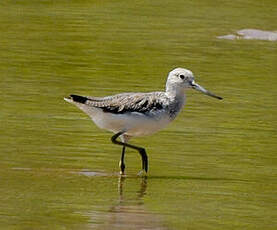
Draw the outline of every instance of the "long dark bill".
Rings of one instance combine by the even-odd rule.
[[[198,84],[193,81],[191,84],[192,88],[201,92],[209,96],[216,98],[220,100],[224,99],[223,98],[212,93],[207,90]]]

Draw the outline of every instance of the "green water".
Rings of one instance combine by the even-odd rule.
[[[0,104],[0,229],[175,229],[277,229],[276,197],[277,111],[277,42],[246,40],[218,40],[216,36],[233,33],[238,29],[251,28],[276,31],[277,3],[273,0],[261,0],[230,1],[218,0],[130,1],[126,0],[66,1],[35,0],[23,1],[8,0],[0,2]],[[84,95],[103,96],[128,91],[150,91],[163,89],[167,73],[176,66],[191,69],[195,74],[197,82],[218,95],[225,98],[222,102],[191,90],[188,94],[186,107],[170,126],[153,136],[135,139],[130,142],[145,147],[149,154],[150,170],[146,179],[136,176],[141,164],[139,155],[131,150],[126,151],[127,178],[120,178],[118,174],[118,164],[121,148],[110,143],[111,134],[98,129],[87,116],[73,106],[63,101],[63,97],[73,93]]]

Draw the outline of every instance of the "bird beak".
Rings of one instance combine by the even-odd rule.
[[[193,81],[191,83],[192,88],[201,92],[209,96],[216,98],[220,100],[224,99],[223,98],[216,95],[210,92],[198,84]]]

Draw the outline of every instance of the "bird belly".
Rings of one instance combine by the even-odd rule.
[[[105,129],[111,131],[115,133],[119,132],[123,132],[125,131],[128,136],[140,136],[149,135],[154,133],[165,127],[170,121],[169,116],[162,114],[157,114],[154,116],[150,116],[140,113],[134,112],[122,114],[105,113],[100,111],[92,116],[91,117],[95,124],[100,128]]]
[[[145,117],[147,118],[137,119],[136,121],[132,121],[131,124],[132,124],[128,130],[127,130],[126,134],[130,136],[139,136],[150,135],[158,131],[167,126],[170,121],[168,118],[164,117],[158,117],[154,118],[150,117]]]

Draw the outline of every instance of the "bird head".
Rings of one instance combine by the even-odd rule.
[[[172,91],[183,91],[188,88],[192,88],[201,92],[207,95],[221,100],[223,98],[216,95],[210,92],[195,82],[193,73],[190,70],[182,68],[176,68],[169,72],[166,84],[166,90],[167,92]]]

